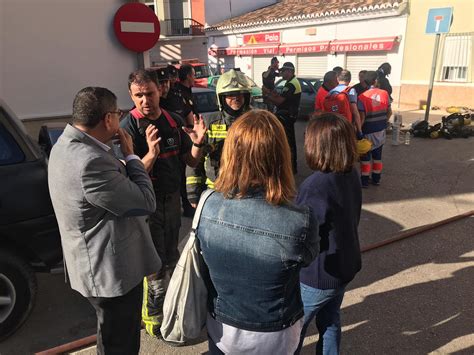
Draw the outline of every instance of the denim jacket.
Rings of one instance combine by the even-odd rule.
[[[204,260],[208,268],[208,304],[209,312],[216,320],[240,329],[265,332],[278,331],[290,326],[303,316],[303,308],[300,294],[299,275],[300,268],[307,265],[318,255],[319,243],[318,228],[308,208],[291,205],[273,206],[266,202],[262,193],[257,193],[241,199],[226,199],[217,191],[209,197],[204,206],[197,232]]]

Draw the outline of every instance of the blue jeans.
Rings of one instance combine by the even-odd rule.
[[[326,289],[326,290],[314,288],[301,283],[301,293],[304,309],[304,323],[298,347],[295,354],[299,354],[301,350],[307,329],[314,317],[316,317],[316,324],[319,334],[319,339],[316,345],[316,354],[332,355],[340,353],[341,328],[340,317],[340,309],[343,299],[346,285],[336,289]]]

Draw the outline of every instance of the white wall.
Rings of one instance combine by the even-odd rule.
[[[20,118],[51,117],[70,114],[74,95],[85,86],[101,86],[109,88],[117,95],[120,107],[130,107],[131,103],[127,90],[127,75],[137,67],[137,54],[124,48],[117,40],[113,31],[113,18],[118,8],[126,2],[122,0],[48,0],[36,1],[0,0],[3,7],[3,13],[0,9],[0,76],[1,80],[0,95]]]
[[[274,4],[278,2],[278,0],[205,0],[205,15],[206,25],[213,25],[230,18],[235,17],[260,8]]]
[[[278,28],[279,27],[270,28],[254,29],[248,32],[253,33],[276,31],[281,31],[282,37],[282,43],[295,43],[314,42],[349,39],[355,40],[359,39],[395,36],[401,36],[401,41],[396,49],[392,52],[387,53],[387,59],[390,63],[392,67],[392,72],[390,78],[392,86],[400,86],[403,59],[403,55],[405,40],[404,38],[407,18],[406,14],[402,16],[378,18],[338,23],[309,25],[302,27]],[[238,42],[236,35],[214,35],[209,36],[209,46],[213,44],[218,47],[236,47]],[[345,53],[336,53],[338,55],[328,54],[328,71],[337,65],[345,67]],[[316,35],[306,35],[306,28],[316,28]],[[296,57],[292,56],[287,56],[285,60],[280,60],[281,64],[285,61],[291,61],[296,64]],[[236,66],[246,59],[236,59]]]

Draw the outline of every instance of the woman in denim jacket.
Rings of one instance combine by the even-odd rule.
[[[291,166],[290,152],[283,127],[276,117],[267,111],[253,110],[242,115],[232,126],[225,141],[221,162],[220,174],[215,184],[216,192],[211,195],[204,205],[197,233],[204,260],[209,269],[208,290],[208,307],[209,311],[207,323],[210,354],[230,353],[235,354],[289,354],[295,352],[303,323],[303,308],[300,294],[299,273],[301,267],[309,264],[317,255],[319,242],[318,231],[309,209],[305,207],[296,207],[291,202],[294,196],[295,186]]]

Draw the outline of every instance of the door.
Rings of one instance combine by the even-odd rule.
[[[366,53],[348,53],[346,57],[346,69],[351,72],[352,80],[351,82],[354,84],[358,82],[358,74],[361,70],[376,71],[381,64],[387,61],[387,57],[386,53],[372,52],[368,52]]]
[[[328,71],[328,64],[327,55],[305,54],[299,54],[297,58],[297,77],[316,78],[323,78],[325,73]]]
[[[262,85],[262,73],[267,70],[270,65],[271,59],[274,56],[254,56],[253,58],[252,71],[253,79],[257,85],[261,87]]]

